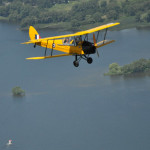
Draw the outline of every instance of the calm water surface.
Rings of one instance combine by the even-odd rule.
[[[108,64],[116,62],[122,65],[129,63],[140,58],[150,58],[150,30],[140,30],[132,29],[113,32],[109,32],[108,37],[116,40],[116,43],[111,44],[100,49],[100,59],[95,55],[93,56],[94,60],[93,64],[89,65],[85,62],[81,61],[79,68],[75,68],[72,63],[75,57],[65,57],[52,59],[32,61],[25,60],[26,57],[41,56],[44,54],[44,49],[39,47],[35,49],[30,45],[21,45],[20,43],[27,41],[29,39],[28,32],[17,30],[18,26],[0,23],[0,108],[0,150],[150,150],[150,76],[139,76],[128,78],[117,77],[113,78],[103,76],[104,73],[108,71]],[[11,89],[16,86],[21,86],[26,92],[25,98],[14,98],[11,94]],[[58,35],[67,33],[45,30],[39,30],[41,37]],[[9,148],[6,144],[10,138],[13,143]]]

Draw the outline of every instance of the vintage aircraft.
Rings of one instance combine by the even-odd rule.
[[[42,38],[40,36],[33,26],[30,26],[29,31],[29,33],[30,41],[21,44],[34,44],[34,49],[36,46],[37,45],[43,47],[45,47],[45,53],[43,57],[31,57],[26,59],[43,59],[57,57],[68,56],[72,55],[75,56],[75,60],[73,63],[75,67],[78,67],[79,66],[79,62],[82,58],[83,59],[87,61],[87,63],[91,64],[93,61],[93,59],[88,55],[97,53],[97,54],[99,58],[99,54],[97,48],[104,46],[113,42],[115,42],[115,40],[106,40],[107,29],[114,26],[121,24],[119,23],[111,23],[104,25],[94,28],[84,31],[79,32],[72,34],[57,36],[52,37]],[[103,40],[97,43],[97,41],[99,36],[100,30],[104,30],[105,28],[105,31]],[[53,55],[53,50],[64,52],[66,54]],[[88,39],[88,35],[91,33],[93,33],[93,42],[90,42]],[[46,57],[47,48],[51,49],[51,55],[47,56]],[[97,32],[97,36],[96,38],[94,32]]]

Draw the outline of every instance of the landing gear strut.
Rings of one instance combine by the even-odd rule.
[[[73,63],[75,67],[78,67],[79,65],[79,61],[77,57],[77,55],[75,55],[75,61]]]
[[[87,57],[86,55],[75,55],[75,61],[73,63],[75,67],[78,67],[79,65],[80,60],[82,59],[86,60],[88,64],[90,64],[94,61],[93,60],[91,57]],[[79,58],[77,57],[79,56]]]
[[[87,58],[87,63],[90,64],[93,62],[93,59],[90,57]]]

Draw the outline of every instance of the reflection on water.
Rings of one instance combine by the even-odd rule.
[[[133,80],[138,79],[150,77],[150,72],[143,72],[145,73],[141,72],[143,73],[140,72],[138,73],[137,73],[126,75],[119,75],[109,76],[111,80],[120,80],[125,79],[123,80],[133,79],[131,80],[135,79]]]
[[[150,76],[150,72],[146,72],[144,73],[135,73],[130,75],[126,75],[125,74],[124,79],[130,79],[130,78],[134,79],[138,79],[139,77],[139,79],[149,77]]]
[[[125,150],[146,150],[150,149],[149,141],[150,137],[150,122],[149,118],[150,114],[150,80],[149,73],[147,76],[140,74],[128,77],[109,77],[103,75],[111,63],[116,62],[122,65],[129,63],[140,58],[149,58],[150,54],[149,50],[150,44],[149,39],[150,31],[138,31],[134,29],[119,31],[108,32],[108,38],[116,40],[116,43],[111,44],[99,49],[100,55],[99,60],[96,55],[92,56],[94,60],[93,64],[89,65],[83,60],[78,68],[73,67],[74,57],[67,57],[52,59],[33,61],[28,61],[24,58],[35,56],[42,56],[45,50],[39,47],[35,49],[30,45],[21,45],[22,42],[28,41],[28,32],[16,30],[18,26],[0,23],[0,30],[1,34],[0,41],[1,45],[0,52],[0,66],[1,70],[0,77],[0,149],[27,150],[45,150],[49,149],[60,150],[77,150],[89,150],[93,149],[114,150],[118,149]],[[11,94],[11,89],[16,86],[20,86],[27,92],[24,98],[14,98]],[[48,31],[40,30],[39,32],[42,37],[49,36],[62,35],[67,32]],[[9,147],[3,147],[9,139],[13,139],[13,144]]]
[[[5,145],[1,147],[1,150],[15,150],[19,148],[15,146],[15,144],[11,145]]]

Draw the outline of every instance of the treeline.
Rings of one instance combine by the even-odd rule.
[[[0,0],[0,4],[3,5],[7,4],[5,5],[7,5],[14,2],[17,3],[15,2],[20,2],[24,5],[28,4],[32,6],[35,6],[45,8],[49,8],[56,4],[60,4],[65,3],[66,4],[70,1],[66,0]],[[69,0],[71,1],[73,0]]]
[[[47,24],[61,22],[70,22],[72,26],[77,27],[84,25],[100,22],[100,23],[114,21],[118,20],[123,17],[134,17],[136,22],[150,22],[150,1],[148,0],[119,0],[121,1],[115,0],[88,0],[86,1],[72,0],[21,0],[0,0],[0,16],[5,17],[11,22],[15,22],[20,23],[21,27],[25,27],[30,25],[39,24]],[[55,5],[60,5],[59,9],[54,9]],[[66,10],[65,6],[68,7],[68,6],[71,8],[67,9]]]
[[[150,72],[150,59],[141,59],[139,60],[138,60],[130,64],[124,65],[125,66],[120,66],[116,63],[113,63],[109,65],[109,72],[104,75],[112,75],[110,76],[119,75],[129,75],[137,73],[143,73]]]

